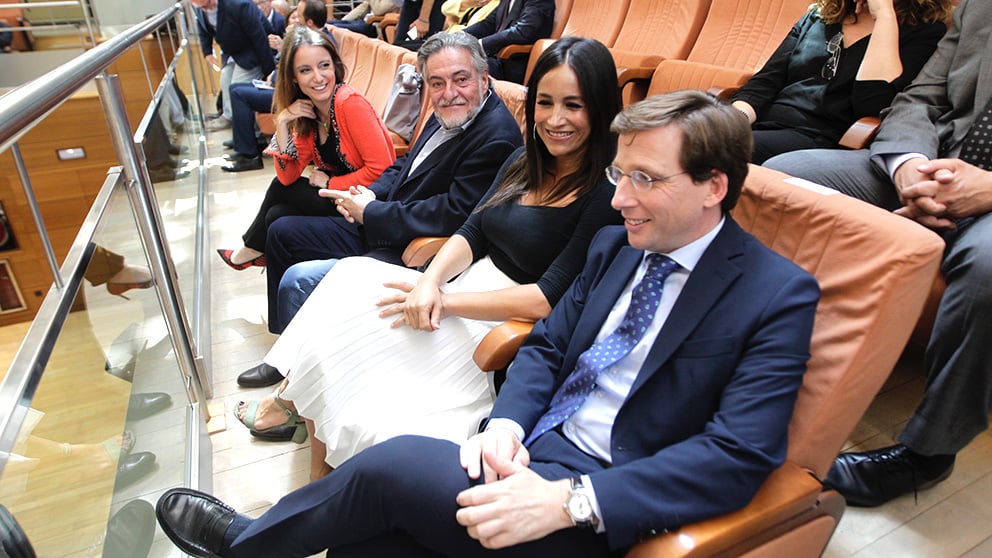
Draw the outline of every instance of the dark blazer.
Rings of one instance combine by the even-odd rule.
[[[747,504],[768,475],[785,460],[787,428],[806,364],[819,289],[814,277],[762,245],[729,218],[693,270],[615,420],[611,440],[612,467],[587,467],[590,459],[553,430],[537,439],[530,447],[532,461],[558,462],[589,474],[600,505],[610,549],[622,549],[656,533],[735,510]],[[529,433],[561,383],[572,370],[579,355],[592,345],[606,317],[641,262],[643,252],[629,247],[623,227],[606,227],[594,239],[583,271],[547,319],[538,322],[511,366],[491,416],[515,420]]]
[[[246,68],[260,67],[262,75],[267,75],[275,69],[275,61],[271,50],[268,45],[267,32],[270,27],[263,13],[249,0],[217,0],[217,20],[216,27],[210,25],[202,9],[196,9],[197,22],[203,56],[213,53],[212,45],[215,40],[220,45],[225,57],[232,56],[239,67]]]
[[[271,14],[271,21],[267,17],[266,20],[269,24],[271,33],[283,37],[286,31],[286,20],[284,16],[277,11],[273,10]]]
[[[992,56],[986,55],[992,48],[992,27],[988,23],[992,18],[992,2],[981,0],[965,0],[955,10],[954,23],[937,47],[936,51],[911,84],[893,100],[891,107],[882,114],[882,123],[877,136],[870,148],[873,161],[880,164],[880,156],[891,154],[920,153],[932,159],[946,156],[961,144],[976,116],[983,110],[992,97]]]
[[[480,39],[487,56],[494,56],[505,46],[513,44],[532,44],[540,39],[549,37],[553,27],[556,6],[554,0],[517,0],[509,14],[509,0],[502,0],[500,6],[492,12],[482,21],[467,28],[463,31]]]
[[[474,121],[462,134],[434,151],[411,174],[410,167],[428,139],[441,125],[433,114],[411,150],[397,160],[370,187],[377,199],[365,207],[361,231],[370,251],[384,250],[395,253],[395,257],[382,259],[395,260],[410,241],[421,236],[450,236],[461,226],[489,187],[504,161],[522,142],[519,126],[498,95],[491,91],[488,98]]]

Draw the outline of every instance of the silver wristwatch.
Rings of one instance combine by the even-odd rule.
[[[581,477],[570,478],[571,488],[567,499],[563,506],[575,526],[581,528],[588,528],[595,529],[599,523],[599,518],[597,517],[593,508],[591,499],[588,493],[589,489],[583,485]]]

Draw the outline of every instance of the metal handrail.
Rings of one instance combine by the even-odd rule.
[[[184,37],[180,53],[188,48],[185,22],[182,18],[180,3],[172,7],[83,54],[74,60],[8,93],[0,105],[0,152],[10,146],[16,148],[17,140],[88,82],[95,78],[117,156],[123,166],[111,171],[113,183],[104,185],[61,269],[54,268],[55,283],[46,297],[7,375],[0,384],[0,475],[3,469],[49,358],[54,344],[93,250],[92,239],[94,228],[104,210],[111,191],[122,183],[136,217],[139,235],[148,255],[150,268],[193,410],[206,415],[203,360],[193,353],[194,341],[182,310],[174,266],[168,255],[168,249],[150,178],[130,132],[119,83],[116,76],[106,74],[105,69],[148,35],[173,17],[180,23]],[[175,62],[170,65],[156,92],[154,107],[175,71]],[[24,182],[29,195],[30,186]]]
[[[99,75],[127,50],[174,16],[181,5],[177,4],[114,37],[40,77],[7,93],[0,104],[0,151],[4,151],[31,129],[46,116],[57,108],[73,94]]]

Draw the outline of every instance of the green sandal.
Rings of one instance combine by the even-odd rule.
[[[300,445],[306,440],[308,435],[305,423],[299,416],[297,412],[289,409],[278,396],[273,398],[287,416],[287,422],[282,424],[259,430],[254,428],[255,419],[260,401],[254,400],[249,402],[243,419],[237,416],[237,409],[235,409],[235,418],[249,429],[251,435],[256,438],[267,441],[292,441]]]

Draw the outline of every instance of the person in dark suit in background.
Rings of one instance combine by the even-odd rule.
[[[286,19],[282,14],[273,9],[272,0],[252,0],[255,4],[262,12],[269,25],[268,34],[283,37],[285,34],[287,24]]]
[[[190,0],[190,4],[194,7],[203,55],[210,66],[221,71],[221,86],[223,101],[222,115],[207,124],[209,131],[230,128],[232,116],[229,89],[231,83],[248,82],[269,75],[275,68],[275,59],[269,44],[270,25],[260,10],[250,0]],[[214,40],[223,51],[223,63],[219,63],[213,52]]]
[[[951,475],[957,453],[988,428],[992,401],[991,345],[992,331],[992,158],[990,154],[992,111],[992,30],[992,2],[964,0],[955,11],[953,24],[920,74],[882,115],[880,131],[869,149],[854,151],[807,150],[781,155],[766,162],[766,166],[822,184],[914,220],[941,233],[947,244],[941,271],[948,285],[941,299],[925,357],[928,379],[922,401],[892,447],[839,455],[824,483],[838,490],[853,505],[876,506],[904,494],[930,487]]]
[[[684,91],[651,97],[626,109],[613,123],[619,136],[617,156],[606,172],[617,187],[612,203],[625,218],[625,227],[605,227],[593,241],[584,269],[547,319],[538,322],[511,366],[485,430],[460,447],[450,442],[411,436],[391,439],[360,453],[327,476],[284,497],[256,521],[239,514],[210,495],[187,489],[170,489],[158,501],[157,515],[164,532],[183,550],[195,556],[306,556],[327,548],[331,556],[490,556],[490,549],[507,549],[505,556],[615,556],[650,535],[735,510],[747,504],[770,473],[785,460],[788,425],[806,365],[819,290],[815,279],[744,232],[728,214],[741,192],[751,148],[749,128],[736,110],[702,92]]]
[[[523,142],[516,121],[490,86],[484,54],[477,39],[463,33],[433,35],[418,52],[418,65],[434,111],[410,152],[401,157],[368,188],[360,187],[345,191],[325,191],[326,195],[337,198],[338,209],[344,217],[283,217],[271,223],[265,246],[269,307],[268,322],[270,332],[281,333],[298,308],[339,257],[366,255],[402,266],[402,252],[410,241],[420,236],[450,236],[460,227],[488,188],[505,159]],[[277,370],[263,363],[239,375],[239,384],[245,387],[273,386],[284,378]],[[283,277],[292,265],[291,276]]]
[[[532,44],[540,39],[549,37],[553,27],[556,7],[554,0],[501,0],[500,6],[481,22],[467,27],[464,31],[480,39],[487,56],[490,75],[495,78],[522,83],[525,74],[527,61],[526,57],[518,57],[506,60],[502,60],[497,57],[498,52],[506,46],[516,44]]]

